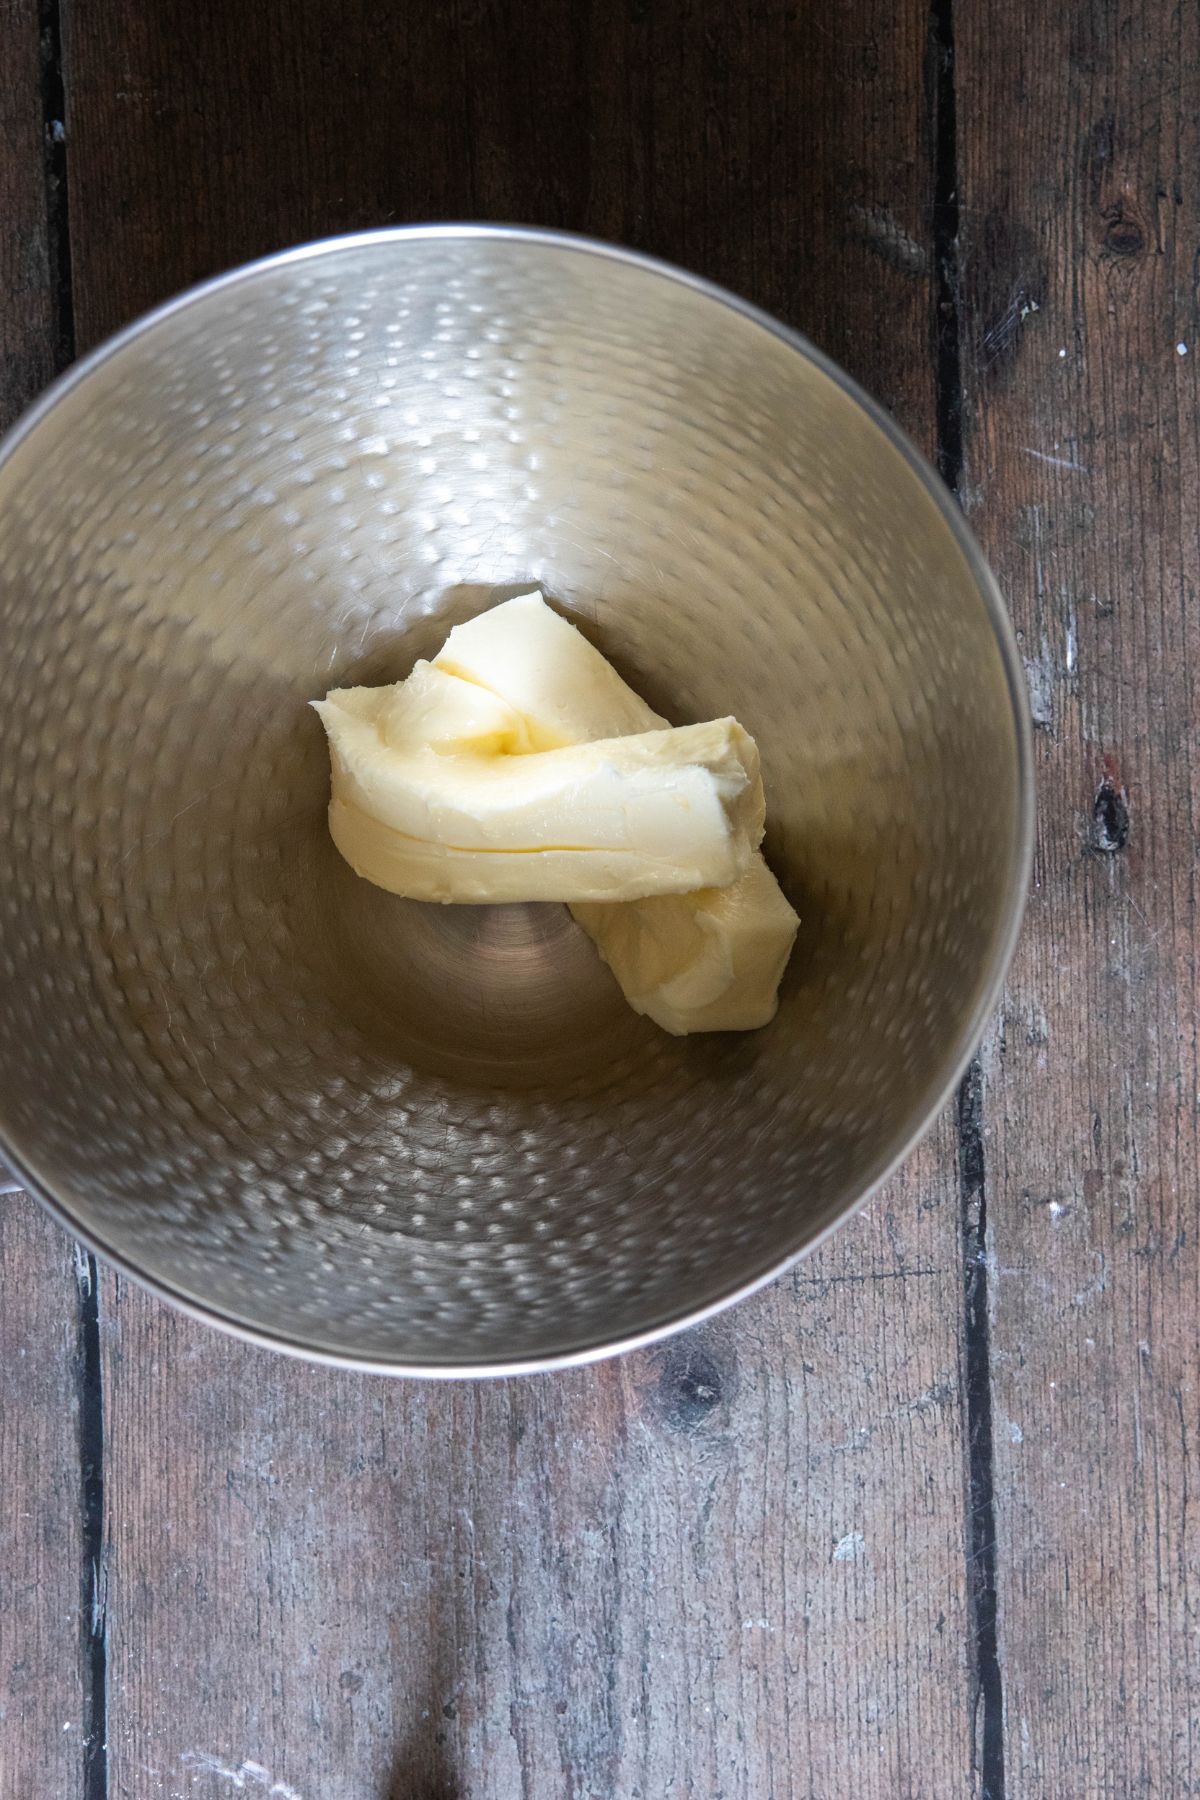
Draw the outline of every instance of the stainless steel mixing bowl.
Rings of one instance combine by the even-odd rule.
[[[803,340],[708,285],[626,252],[530,231],[448,228],[386,232],[319,244],[231,273],[142,320],[71,372],[10,436],[0,463],[0,1141],[24,1181],[101,1254],[196,1313],[287,1349],[398,1371],[449,1374],[549,1366],[647,1340],[744,1294],[812,1246],[868,1193],[929,1122],[977,1040],[1012,946],[1027,877],[1032,815],[1028,730],[1017,656],[996,590],[961,519],[926,466],[875,407]],[[564,908],[422,908],[357,881],[328,840],[326,743],[307,701],[334,685],[395,680],[488,602],[537,584],[568,611],[654,706],[680,722],[734,712],[760,741],[769,798],[768,856],[804,919],[776,1022],[758,1033],[674,1040],[633,1014]]]

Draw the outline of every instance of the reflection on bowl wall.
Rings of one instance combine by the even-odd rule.
[[[443,228],[332,241],[233,273],[141,322],[70,375],[15,432],[0,467],[0,828],[6,874],[0,928],[0,1140],[27,1181],[104,1254],[205,1314],[305,1352],[424,1372],[508,1369],[594,1354],[694,1318],[769,1276],[845,1216],[926,1125],[978,1036],[1009,952],[1024,891],[1031,827],[1027,725],[1012,639],[978,553],[929,470],[837,372],[801,341],[706,285],[620,251],[535,233]],[[774,1024],[756,1033],[673,1039],[633,1013],[564,907],[431,908],[399,900],[356,879],[328,840],[324,733],[306,703],[333,686],[396,680],[483,606],[539,584],[653,705],[677,723],[733,712],[759,740],[768,797],[767,856],[804,920]]]

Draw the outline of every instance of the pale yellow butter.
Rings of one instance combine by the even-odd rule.
[[[403,683],[399,690],[335,690],[315,706],[327,730],[332,762],[331,835],[348,862],[364,877],[410,898],[456,902],[575,901],[639,898],[734,882],[747,867],[763,831],[763,799],[756,747],[735,719],[726,719],[522,754],[456,749],[463,743],[489,743],[506,729],[502,718],[458,695],[447,695],[448,709],[440,743],[408,735],[413,720],[426,729],[422,676],[415,702],[408,710]]]
[[[351,703],[376,722],[384,744],[399,749],[427,748],[444,755],[469,754],[488,756],[523,754],[538,748],[521,714],[503,698],[481,686],[464,682],[421,660],[406,680],[384,689],[340,690],[343,705],[351,694],[362,697]]]
[[[800,922],[761,855],[754,855],[745,873],[726,887],[616,904],[572,903],[572,914],[593,940],[631,1005],[671,1033],[753,1029],[769,1022],[777,1009],[777,989]],[[539,746],[576,743],[662,728],[665,723],[624,681],[582,634],[534,592],[509,601],[454,629],[432,666],[485,689],[511,705],[523,717],[532,742]]]
[[[653,897],[627,903],[577,903],[570,909],[615,975],[629,1004],[672,1033],[754,1029],[769,1021],[776,1009],[778,987],[791,950],[799,920],[761,856],[755,856],[745,874],[727,887],[702,889],[686,895]]]
[[[602,655],[570,623],[548,607],[538,591],[502,603],[452,630],[432,667],[484,688],[508,703],[524,718],[533,749],[542,750],[667,728],[668,721],[656,714],[622,679]]]

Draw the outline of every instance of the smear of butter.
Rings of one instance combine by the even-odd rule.
[[[422,674],[413,698],[400,688],[335,690],[315,706],[327,730],[332,761],[331,833],[341,853],[360,875],[394,892],[420,900],[474,902],[626,900],[726,885],[743,874],[762,836],[764,812],[757,751],[753,741],[733,718],[519,754],[494,754],[494,742],[517,730],[507,713],[450,693],[444,720],[424,736],[437,696],[425,703],[437,682]]]
[[[755,856],[744,874],[727,888],[629,902],[625,905],[574,903],[571,910],[612,970],[630,1004],[669,1032],[748,1030],[767,1024],[777,1010],[777,991],[800,921],[760,854]],[[539,591],[509,600],[452,631],[432,666],[500,697],[522,716],[533,745],[547,747],[660,729],[666,724],[626,683],[577,629],[546,605]]]

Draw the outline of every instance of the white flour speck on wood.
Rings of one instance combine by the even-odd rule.
[[[302,1800],[301,1793],[282,1780],[277,1780],[266,1766],[250,1759],[240,1759],[235,1762],[226,1761],[223,1757],[199,1750],[188,1750],[181,1755],[180,1763],[189,1769],[212,1776],[236,1792],[266,1796],[266,1800]]]

